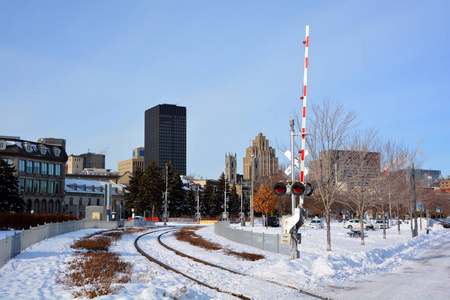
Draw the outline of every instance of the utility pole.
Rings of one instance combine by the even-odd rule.
[[[226,173],[225,171],[224,178],[224,212],[223,219],[226,220],[228,219],[227,214],[227,194],[226,190],[227,186],[226,177]]]
[[[196,203],[197,201],[197,214],[196,212],[197,220],[197,224],[201,223],[200,222],[200,214],[199,207],[200,209],[199,200],[199,186],[197,183]]]
[[[418,234],[417,212],[416,196],[415,177],[414,162],[412,165],[411,174],[411,178],[413,190],[414,209],[414,228],[412,232],[412,236],[413,238],[417,236]]]
[[[294,124],[295,124],[293,119],[290,119],[290,128],[291,126],[290,135],[290,142],[291,162],[291,179],[293,183],[295,181],[295,177],[294,173],[295,169],[294,154],[294,135],[295,137],[294,128]],[[291,201],[292,215],[294,215],[295,207],[296,209],[296,201],[295,196],[292,192],[291,197]]]
[[[241,180],[241,194],[240,201],[241,199],[240,212],[240,220],[241,226],[245,226],[245,217],[243,211],[243,185]]]
[[[167,163],[165,167],[166,179],[166,188],[164,196],[165,197],[164,206],[164,213],[163,217],[164,221],[164,226],[168,225],[167,224],[167,213],[168,195],[168,168]]]
[[[252,175],[251,182],[251,189],[250,208],[250,212],[251,226],[254,227],[254,216],[253,201],[253,197],[254,189],[253,184],[254,186],[254,181],[255,163],[254,165],[255,155],[253,154],[251,155],[252,159],[252,164],[251,177]]]

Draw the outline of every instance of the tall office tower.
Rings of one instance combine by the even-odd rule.
[[[172,162],[173,169],[181,175],[186,175],[186,107],[166,104],[161,104],[145,111],[145,169],[154,159],[160,168],[164,168],[166,163]]]
[[[231,154],[227,155],[226,153],[225,159],[226,173],[226,177],[231,184],[236,184],[237,182],[237,170],[236,153],[234,156]]]
[[[278,170],[278,159],[275,155],[275,149],[269,146],[269,140],[261,133],[259,133],[252,142],[252,146],[246,149],[246,156],[243,160],[244,174],[244,180],[252,180],[252,171],[254,168],[254,175],[253,179],[257,180],[258,178],[266,177],[277,174]]]

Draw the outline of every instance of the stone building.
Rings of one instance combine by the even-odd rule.
[[[246,149],[246,155],[243,159],[243,172],[244,174],[243,179],[249,182],[252,178],[252,171],[254,167],[254,180],[258,180],[260,178],[266,177],[278,174],[278,159],[275,154],[275,149],[269,146],[269,140],[261,133],[259,133],[252,142],[252,146]]]
[[[82,218],[86,218],[86,207],[93,206],[102,206],[106,207],[105,198],[105,185],[111,184],[112,198],[112,205],[111,210],[123,219],[125,211],[124,206],[125,202],[124,197],[124,186],[106,181],[84,179],[72,178],[65,178],[65,195],[63,203],[63,207],[64,213],[70,214]]]
[[[227,179],[230,184],[237,184],[237,164],[236,153],[234,156],[231,154],[227,155],[226,153],[225,158],[225,174]]]
[[[45,144],[18,139],[7,138],[5,139],[0,139],[0,157],[10,164],[14,166],[16,170],[14,175],[18,177],[19,183],[19,191],[23,196],[27,212],[44,213],[58,213],[62,212],[62,204],[64,197],[65,164],[67,160],[67,155],[63,146],[53,146]]]

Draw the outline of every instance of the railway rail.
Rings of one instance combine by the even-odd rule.
[[[238,282],[245,280],[255,281],[254,286],[278,289],[282,289],[285,296],[308,299],[328,299],[286,284],[261,278],[248,274],[243,273],[223,267],[201,259],[186,254],[165,244],[161,239],[161,237],[178,229],[179,228],[164,228],[151,231],[141,235],[136,239],[134,244],[138,252],[151,261],[161,266],[166,269],[181,275],[201,285],[219,292],[228,294],[241,299],[250,299],[257,298],[262,295],[257,296],[253,295],[248,291],[232,291],[232,289],[238,289],[238,287],[219,287],[216,279],[214,284],[210,283],[211,278],[207,278],[199,279],[199,275],[192,275],[189,273],[195,273],[193,269],[184,270],[180,267],[183,263],[178,260],[178,266],[174,266],[174,256],[184,260],[189,259],[188,263],[184,262],[184,265],[191,265],[193,260],[194,261],[205,266],[202,268],[211,268],[209,272],[218,272],[227,273],[227,276],[240,276]],[[172,260],[165,257],[157,258],[155,254],[151,255],[140,245],[139,240],[149,235],[157,235],[157,244],[159,246],[166,250],[166,255],[172,255]],[[219,278],[222,276],[217,275],[212,277]],[[154,238],[153,245],[156,243]],[[173,263],[167,263],[168,260]]]

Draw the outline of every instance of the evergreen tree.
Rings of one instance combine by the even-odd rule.
[[[196,199],[197,191],[192,189],[190,189],[188,190],[186,196],[186,200],[188,207],[187,212],[186,210],[185,215],[194,216],[197,211],[197,203]]]
[[[223,206],[224,204],[225,189],[226,189],[226,193],[228,200],[230,195],[229,190],[230,186],[228,182],[229,181],[225,179],[225,175],[223,172],[218,182],[216,196],[216,201],[219,202],[215,205],[220,207],[218,214],[221,215],[224,210]],[[227,212],[229,212],[229,204],[227,201],[226,205],[228,206],[227,208]]]
[[[0,158],[0,212],[6,212],[10,211],[19,212],[23,212],[25,207],[23,196],[19,194],[18,183],[18,177],[14,176],[15,168]]]
[[[130,178],[128,186],[126,188],[126,192],[124,196],[125,200],[125,207],[128,212],[131,213],[131,209],[135,209],[137,215],[143,215],[145,208],[141,205],[143,202],[141,198],[140,187],[141,181],[144,174],[140,168],[138,167]]]
[[[220,203],[217,202],[217,198],[214,192],[214,189],[212,185],[211,185],[208,181],[204,187],[203,192],[201,199],[201,206],[202,206],[201,210],[202,216],[216,217],[220,214],[221,206],[220,208]]]
[[[160,169],[154,160],[148,165],[148,166],[140,181],[140,194],[139,198],[140,203],[139,206],[146,210],[151,211],[151,216],[154,217],[162,213],[163,201],[162,195],[165,190],[165,181]]]
[[[168,177],[168,199],[170,202],[168,206],[169,215],[172,217],[181,217],[189,212],[189,208],[186,199],[186,192],[183,187],[184,187],[179,173],[176,173],[173,169],[171,162],[167,163]]]
[[[239,216],[240,209],[241,205],[241,200],[240,195],[237,194],[237,192],[235,184],[233,184],[230,191],[229,198],[229,209],[230,217],[231,217],[235,218]]]

